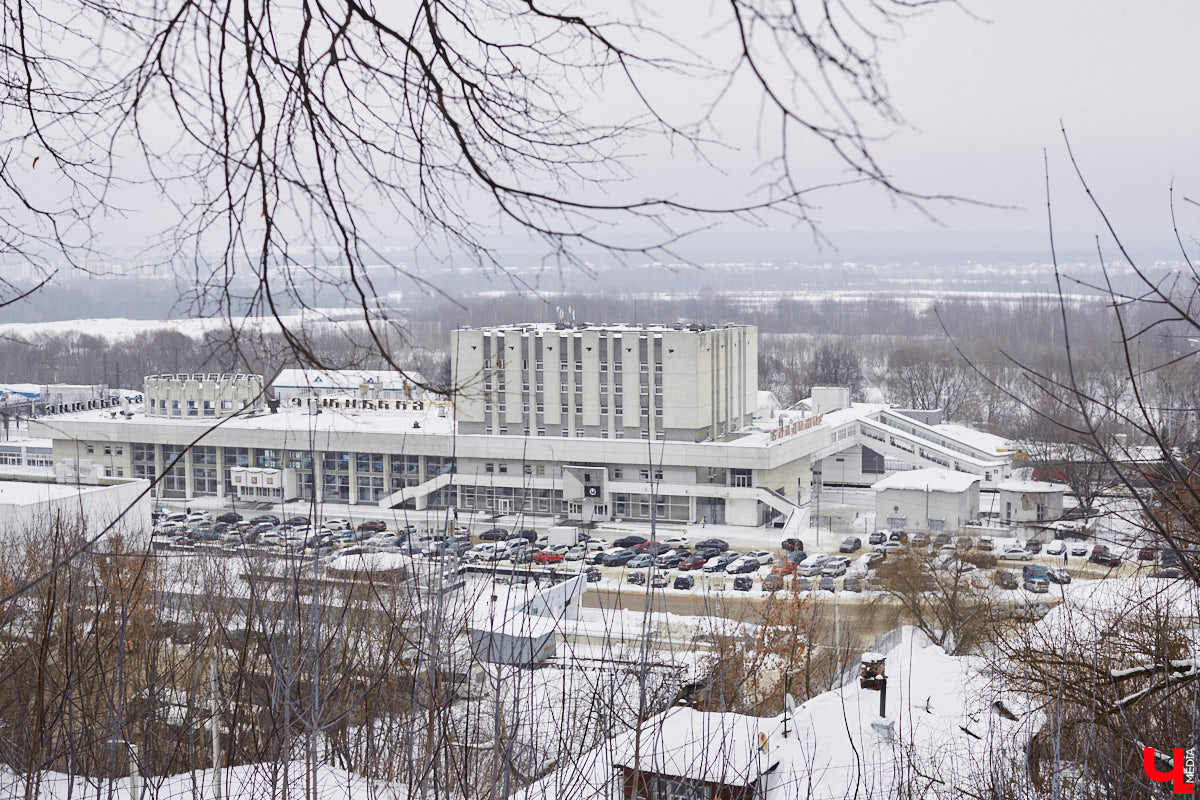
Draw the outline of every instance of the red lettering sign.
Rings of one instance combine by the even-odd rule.
[[[1184,748],[1173,748],[1172,753],[1172,769],[1168,772],[1160,771],[1155,765],[1155,749],[1147,747],[1143,752],[1144,769],[1146,774],[1152,781],[1159,782],[1171,781],[1173,793],[1179,795],[1195,795],[1195,784],[1186,782],[1185,763],[1186,752]]]

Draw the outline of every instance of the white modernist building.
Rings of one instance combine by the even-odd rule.
[[[245,394],[255,380],[223,382],[186,376],[172,378],[152,411],[134,406],[128,415],[86,410],[56,418],[53,425],[33,424],[30,434],[52,439],[55,464],[92,461],[99,484],[125,477],[159,479],[154,491],[160,500],[218,496],[236,502],[276,503],[289,500],[375,505],[380,508],[453,508],[470,513],[555,515],[583,522],[620,519],[758,526],[771,523],[807,527],[813,461],[886,434],[894,437],[896,452],[911,455],[910,466],[921,466],[949,449],[900,427],[885,406],[841,408],[835,395],[820,409],[781,410],[770,393],[757,391],[757,331],[753,326],[509,325],[453,332],[452,373],[461,391],[449,399],[388,399],[335,393],[265,408],[261,393]],[[962,453],[945,466],[976,475],[983,461]],[[229,385],[229,398],[211,394],[218,385]],[[222,418],[227,399],[238,411]]]
[[[893,530],[926,531],[933,533],[959,531],[968,521],[979,517],[979,476],[938,468],[925,468],[897,473],[874,484],[877,527]]]

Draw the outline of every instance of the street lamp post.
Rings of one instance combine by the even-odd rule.
[[[141,777],[138,770],[139,751],[136,744],[122,739],[110,739],[105,743],[112,746],[124,746],[128,749],[129,767],[129,794],[130,800],[142,800],[142,790]]]

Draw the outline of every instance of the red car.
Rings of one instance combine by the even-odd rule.
[[[564,554],[550,551],[541,551],[536,554],[533,559],[535,563],[557,563],[563,561]]]
[[[785,559],[785,560],[772,567],[771,574],[776,575],[785,575],[793,573],[797,567],[797,562]]]
[[[707,562],[709,555],[697,553],[680,562],[677,568],[682,571],[697,569],[701,569]]]

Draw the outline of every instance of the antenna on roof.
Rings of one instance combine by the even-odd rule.
[[[556,306],[556,310],[557,318],[560,323],[564,320],[564,312],[561,306]]]

